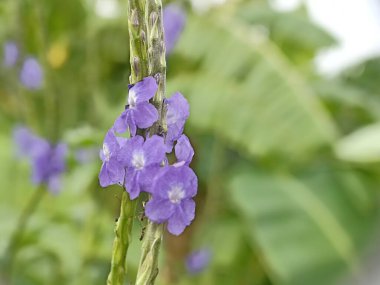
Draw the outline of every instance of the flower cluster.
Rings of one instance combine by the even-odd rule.
[[[32,180],[35,185],[46,184],[49,190],[53,193],[57,193],[61,188],[61,176],[66,167],[65,163],[65,159],[67,152],[67,146],[63,143],[58,143],[57,145],[53,145],[46,140],[37,136],[25,127],[15,127],[13,134],[14,141],[17,148],[17,155],[20,157],[27,157],[32,165]]]
[[[164,102],[167,110],[167,131],[165,137],[154,135],[149,137],[147,131],[145,137],[139,134],[144,134],[144,130],[152,126],[158,119],[158,113],[156,109],[149,101],[155,94],[157,90],[157,83],[153,77],[147,77],[130,87],[126,109],[115,122],[113,126],[106,134],[100,156],[103,162],[99,175],[99,182],[102,187],[114,184],[123,185],[129,194],[131,199],[136,199],[142,191],[151,194],[151,198],[146,205],[145,212],[148,218],[157,223],[167,223],[168,231],[175,235],[181,234],[194,218],[195,210],[195,203],[192,198],[197,194],[197,178],[194,172],[189,168],[194,152],[189,140],[183,133],[185,122],[189,115],[189,106],[185,98],[178,92]],[[170,166],[166,154],[173,152],[173,147],[177,162]],[[128,138],[117,135],[128,131],[132,137]]]
[[[36,90],[41,88],[43,83],[43,70],[36,58],[32,57],[27,57],[24,61],[21,68],[19,76],[20,82],[28,89],[32,90]],[[12,41],[9,41],[4,44],[3,49],[3,65],[8,68],[14,67],[17,63],[19,59],[19,49],[16,43]]]

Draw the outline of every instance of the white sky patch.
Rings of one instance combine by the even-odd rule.
[[[330,49],[321,52],[316,59],[316,65],[318,70],[322,73],[329,75],[333,75],[352,65],[374,56],[380,55],[380,7],[378,0],[279,0],[273,0],[273,7],[280,10],[290,10],[295,8],[302,2],[306,3],[312,20],[332,34],[338,41],[338,45]]]
[[[227,0],[191,0],[192,5],[195,10],[202,13],[203,12],[204,12],[211,8],[211,7],[220,5],[224,4]]]
[[[96,0],[95,10],[97,15],[103,18],[109,18],[107,19],[115,18],[120,15],[120,11],[119,2],[118,4],[117,0]]]
[[[270,2],[271,6],[277,10],[284,11],[290,11],[295,9],[300,5],[301,1],[302,0],[270,0]]]

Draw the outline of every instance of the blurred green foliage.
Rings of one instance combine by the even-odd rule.
[[[317,52],[336,43],[333,38],[310,21],[304,9],[286,13],[274,12],[265,0],[248,1],[235,0],[199,16],[188,7],[188,21],[179,43],[168,59],[168,95],[179,89],[188,99],[192,110],[187,131],[196,151],[194,166],[200,180],[196,221],[181,237],[165,236],[158,284],[198,284],[301,285],[338,284],[358,273],[365,259],[365,252],[371,246],[378,222],[378,197],[380,149],[379,144],[380,96],[378,82],[380,59],[374,59],[347,70],[337,77],[328,79],[315,73],[313,61]],[[22,58],[29,55],[37,56],[46,70],[43,90],[31,92],[19,85],[18,76],[21,60],[14,69],[0,68],[0,226],[1,230],[0,253],[5,250],[19,215],[35,188],[30,182],[30,170],[26,164],[15,160],[12,152],[11,129],[16,124],[26,124],[40,134],[53,140],[61,139],[69,143],[72,153],[63,191],[58,196],[47,195],[30,221],[17,253],[13,276],[14,284],[104,284],[108,272],[112,244],[114,220],[118,215],[120,188],[101,189],[96,181],[100,163],[96,158],[85,165],[74,160],[74,152],[81,148],[100,147],[103,135],[124,107],[129,73],[128,34],[125,1],[118,1],[118,17],[102,18],[96,11],[96,1],[84,0],[5,0],[0,3],[0,40],[14,40],[20,45]],[[190,250],[208,246],[214,254],[210,266],[199,276],[189,276],[185,271],[183,261]],[[141,225],[136,221],[132,246],[128,258],[128,280],[132,282],[138,265]]]

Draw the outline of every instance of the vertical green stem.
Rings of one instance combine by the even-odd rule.
[[[146,33],[146,28],[144,16],[144,11],[142,5],[143,1],[139,0],[128,0],[128,22],[130,42],[130,56],[131,72],[130,83],[132,84],[142,80],[145,77],[149,75],[148,72],[147,44]]]
[[[133,219],[135,214],[136,202],[138,200],[131,201],[127,192],[125,190],[122,195],[121,207],[120,211],[120,215],[115,227],[115,237],[113,245],[113,249],[111,263],[111,269],[107,281],[107,285],[123,285],[126,271],[126,256],[128,248],[131,242],[131,234],[133,223]]]
[[[17,250],[21,242],[27,225],[30,218],[37,208],[45,193],[47,192],[45,186],[40,186],[33,194],[27,204],[20,216],[17,223],[15,230],[10,238],[10,242],[6,250],[4,257],[3,264],[1,272],[3,276],[1,277],[10,281],[12,273],[14,258],[17,252]]]
[[[136,280],[136,285],[153,285],[157,276],[159,271],[158,266],[158,259],[161,242],[162,241],[163,225],[161,224],[156,224],[150,221],[148,222],[142,246],[142,250],[140,262]]]
[[[111,269],[107,281],[107,285],[123,285],[126,271],[126,257],[129,246],[131,242],[131,234],[137,201],[137,199],[133,200],[130,200],[129,195],[126,191],[124,191],[121,204],[120,216],[116,224],[115,233],[111,263]],[[132,84],[142,80],[144,77],[148,76],[148,60],[147,51],[146,28],[144,15],[144,11],[142,5],[142,1],[138,0],[128,0],[128,22],[130,46],[130,58],[131,70],[130,83]]]
[[[158,83],[158,90],[153,100],[154,105],[156,106],[159,112],[159,119],[157,124],[151,128],[150,133],[152,134],[156,134],[165,129],[165,109],[163,103],[165,93],[166,73],[166,61],[165,54],[164,33],[162,19],[162,0],[146,0],[145,13],[145,19],[147,27],[148,53],[148,59],[149,73],[155,77]],[[142,248],[142,253],[136,281],[136,285],[150,285],[154,284],[158,271],[158,260],[163,231],[163,225],[156,224],[149,220],[148,219],[146,231],[143,241]]]

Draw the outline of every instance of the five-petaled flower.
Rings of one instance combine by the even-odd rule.
[[[129,91],[128,98],[128,104],[125,111],[116,120],[114,124],[114,128],[117,133],[124,133],[128,128],[130,133],[133,137],[136,134],[137,128],[144,129],[152,126],[158,119],[158,112],[156,108],[148,101],[154,97],[158,87],[156,81],[153,77],[146,77],[141,81],[132,86]]]
[[[125,186],[126,190],[130,195],[131,199],[137,198],[141,191],[147,191],[150,184],[151,184],[152,178],[161,167],[162,164],[165,159],[165,148],[163,138],[155,135],[145,140],[142,136],[136,136],[128,139],[120,151],[118,157],[119,160],[126,169]]]
[[[146,205],[145,213],[150,220],[159,223],[168,222],[168,231],[175,235],[179,235],[184,231],[185,227],[189,225],[194,218],[195,212],[195,203],[193,199],[197,192],[197,178],[194,172],[187,166],[176,167],[172,166],[167,166],[161,170],[161,172],[155,179],[151,188],[152,198]]]
[[[107,133],[104,140],[102,149],[100,152],[100,157],[103,162],[99,175],[99,181],[101,186],[104,187],[115,184],[123,184],[124,181],[125,171],[118,159],[118,154],[121,146],[125,143],[125,139],[121,138],[117,138],[114,133],[113,129],[110,129]]]

